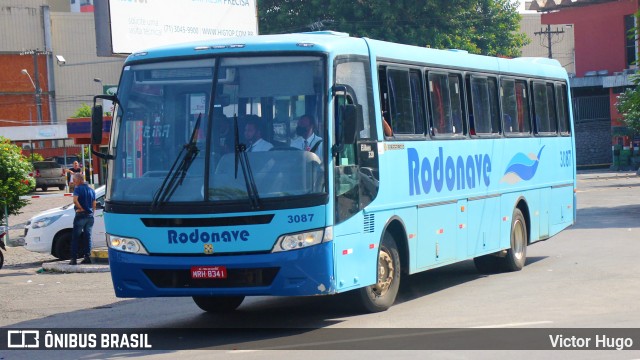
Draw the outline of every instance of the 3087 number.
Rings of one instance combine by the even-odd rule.
[[[300,215],[289,215],[288,218],[288,223],[298,223],[311,222],[313,218],[314,214],[304,214]]]

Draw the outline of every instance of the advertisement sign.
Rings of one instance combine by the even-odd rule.
[[[165,45],[217,38],[258,35],[256,0],[109,0],[109,7],[112,53],[117,54],[133,53],[143,49]]]

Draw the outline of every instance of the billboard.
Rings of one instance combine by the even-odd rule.
[[[258,31],[256,0],[95,0],[96,30],[99,56],[109,56],[115,54],[128,54],[151,47],[218,38],[257,35]]]

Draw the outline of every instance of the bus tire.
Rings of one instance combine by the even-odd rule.
[[[203,310],[210,313],[223,313],[233,311],[237,309],[243,301],[245,297],[243,296],[192,296],[193,300],[198,307]]]
[[[513,214],[510,235],[510,242],[511,244],[504,259],[503,265],[504,271],[519,271],[524,267],[526,260],[526,254],[528,239],[527,225],[523,215],[520,209],[516,207]]]
[[[384,311],[391,307],[395,301],[399,289],[401,274],[401,265],[400,258],[396,243],[393,237],[390,233],[385,233],[378,252],[377,275],[377,280],[376,284],[361,288],[356,290],[358,303],[363,310],[371,313]]]

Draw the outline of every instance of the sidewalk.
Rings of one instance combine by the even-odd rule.
[[[577,170],[577,180],[601,180],[619,178],[626,178],[639,177],[636,172],[631,170],[623,171],[614,171],[607,169],[598,169],[594,170]]]

